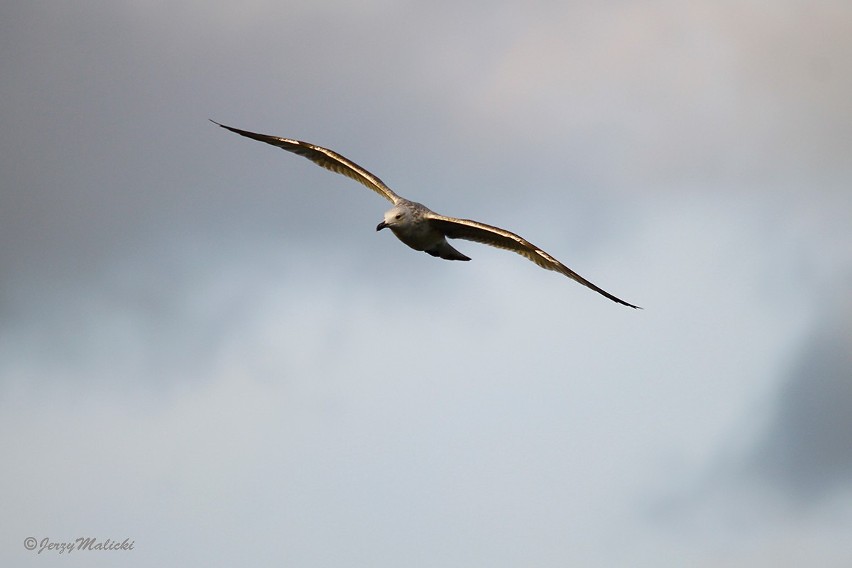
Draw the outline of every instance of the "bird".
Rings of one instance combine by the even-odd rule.
[[[214,124],[239,135],[274,146],[303,157],[326,169],[357,181],[392,203],[393,207],[384,214],[383,219],[376,227],[376,232],[387,228],[401,241],[412,249],[446,260],[469,261],[469,257],[454,248],[446,239],[464,239],[511,251],[523,256],[542,268],[560,273],[615,302],[636,309],[642,308],[625,301],[604,290],[578,274],[540,248],[513,232],[477,221],[446,216],[436,213],[420,203],[403,198],[390,189],[379,177],[333,150],[299,140],[252,132],[225,125],[211,119]]]

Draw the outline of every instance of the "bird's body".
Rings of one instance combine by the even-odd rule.
[[[433,224],[429,222],[430,216],[434,218],[436,214],[420,203],[410,201],[401,198],[392,209],[386,213],[382,222],[377,227],[377,231],[388,227],[399,240],[414,250],[422,251],[434,256],[449,260],[462,260],[467,261],[471,259],[459,252],[447,242],[445,234]]]
[[[421,204],[402,198],[394,192],[376,176],[334,151],[302,141],[251,132],[231,127],[212,121],[216,124],[237,134],[270,144],[309,159],[320,166],[358,181],[391,202],[393,206],[376,228],[377,232],[388,227],[399,240],[411,248],[443,259],[467,261],[471,259],[458,251],[447,242],[447,237],[474,241],[509,250],[522,255],[543,268],[559,272],[595,291],[615,302],[634,308],[639,307],[622,300],[598,287],[579,275],[544,251],[512,232],[479,222],[440,215]]]

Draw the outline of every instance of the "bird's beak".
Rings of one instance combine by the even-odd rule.
[[[379,231],[389,226],[388,225],[385,221],[383,221],[379,223],[376,228],[376,231]]]

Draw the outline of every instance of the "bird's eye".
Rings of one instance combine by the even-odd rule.
[[[400,214],[396,214],[395,217],[396,220],[401,219],[402,215]]]

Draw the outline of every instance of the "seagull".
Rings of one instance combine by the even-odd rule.
[[[305,158],[326,169],[348,177],[364,185],[392,203],[393,207],[384,214],[384,219],[376,226],[376,232],[388,227],[398,239],[411,248],[447,260],[469,261],[470,259],[447,242],[447,238],[469,240],[512,251],[525,257],[544,269],[558,272],[595,291],[613,301],[632,308],[640,308],[613,295],[584,278],[538,247],[516,234],[501,228],[471,220],[455,218],[437,214],[422,204],[402,198],[389,188],[380,178],[343,156],[329,149],[303,141],[252,132],[224,125],[210,119],[215,124],[239,135],[272,145]]]

